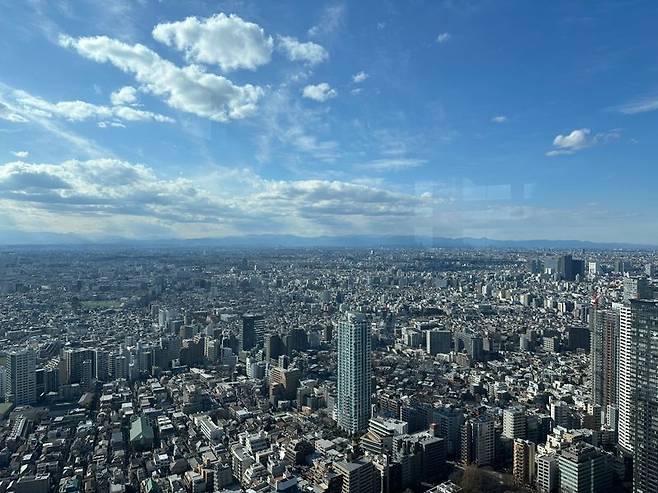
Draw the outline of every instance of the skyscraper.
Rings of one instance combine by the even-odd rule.
[[[617,403],[617,375],[619,363],[619,312],[615,310],[594,309],[591,313],[590,320],[590,365],[592,392],[592,402],[604,408],[609,405]]]
[[[631,306],[628,304],[620,306],[619,366],[617,386],[619,412],[618,431],[618,444],[622,451],[630,455],[633,451],[633,424],[635,407],[634,403],[635,379],[635,356]]]
[[[16,405],[24,405],[36,402],[36,353],[30,349],[8,352],[5,367],[5,376],[6,380],[5,389],[5,401],[14,403]]]
[[[362,313],[347,313],[338,326],[338,425],[343,429],[351,434],[355,434],[367,428],[370,413],[371,381],[372,370],[371,363],[371,346],[369,325]]]
[[[248,351],[255,347],[263,344],[265,328],[265,320],[263,315],[254,313],[246,313],[242,316],[241,339],[241,349],[244,351]]]
[[[636,381],[635,396],[635,413],[633,423],[634,444],[633,489],[634,493],[648,493],[658,491],[658,300],[631,300],[632,325],[634,334],[633,349],[635,353],[635,369],[634,373]]]

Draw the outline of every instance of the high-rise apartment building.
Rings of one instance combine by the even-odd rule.
[[[9,352],[6,357],[5,368],[5,401],[18,405],[32,404],[36,402],[36,352],[30,349],[14,351]]]
[[[559,483],[559,476],[558,459],[556,455],[552,453],[544,454],[536,457],[536,488],[541,493],[553,493],[557,491]]]
[[[519,439],[515,439],[513,446],[513,474],[517,484],[524,485],[530,484],[533,482],[536,472],[536,446],[534,442],[527,440]]]
[[[619,312],[615,310],[593,309],[590,316],[590,334],[591,340],[590,347],[590,373],[592,389],[592,402],[604,408],[609,405],[617,403],[617,379],[619,363]]]
[[[634,299],[649,299],[653,297],[653,290],[648,280],[643,277],[624,277],[623,282],[623,296],[626,301]]]
[[[619,367],[617,385],[619,415],[618,416],[618,444],[622,451],[629,455],[633,453],[633,428],[635,408],[634,395],[636,385],[635,374],[635,364],[634,331],[632,321],[632,313],[630,304],[620,305]]]
[[[337,401],[338,409],[338,425],[343,429],[351,434],[355,434],[366,429],[370,415],[371,393],[371,378],[372,374],[371,355],[370,326],[362,313],[347,313],[338,325],[338,397]]]
[[[658,491],[658,300],[631,300],[630,304],[634,339],[632,347],[635,354],[634,360],[635,366],[634,372],[636,383],[634,404],[635,410],[632,430],[634,438],[633,451],[633,493],[648,493]]]
[[[94,351],[90,349],[78,348],[66,348],[62,350],[61,357],[61,370],[60,379],[63,385],[77,383],[81,383],[83,378],[83,362],[89,360],[91,361],[92,376],[95,374],[95,358]]]
[[[527,434],[527,417],[525,411],[521,408],[512,408],[504,410],[503,414],[503,435],[508,438],[513,439],[525,439]]]

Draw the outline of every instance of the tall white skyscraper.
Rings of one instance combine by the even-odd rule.
[[[631,306],[625,304],[620,307],[619,363],[618,384],[618,400],[619,412],[618,435],[618,443],[622,450],[628,454],[632,454],[633,450],[633,438],[635,378],[634,361],[635,355]]]
[[[357,313],[347,313],[338,326],[338,393],[337,400],[338,410],[337,417],[339,426],[350,434],[354,434],[367,429],[370,415],[371,393],[371,378],[372,374],[370,328],[363,314]]]
[[[5,365],[5,401],[20,405],[32,404],[36,402],[36,353],[30,349],[24,349],[26,350],[12,351],[8,353]]]

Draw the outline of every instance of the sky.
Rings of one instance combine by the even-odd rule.
[[[203,238],[252,234],[339,235],[356,234],[583,240],[658,244],[658,37],[656,33],[657,1],[550,1],[472,0],[211,2],[191,0],[0,0],[0,244],[45,234],[94,240],[115,239]]]

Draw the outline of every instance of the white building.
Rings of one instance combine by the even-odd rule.
[[[20,405],[32,404],[36,402],[36,353],[30,349],[24,349],[26,350],[12,351],[7,354],[5,366],[5,401]]]
[[[355,434],[366,429],[370,415],[371,389],[371,376],[372,378],[370,328],[363,314],[357,313],[347,313],[338,325],[338,373],[337,420],[340,427],[351,434]]]

